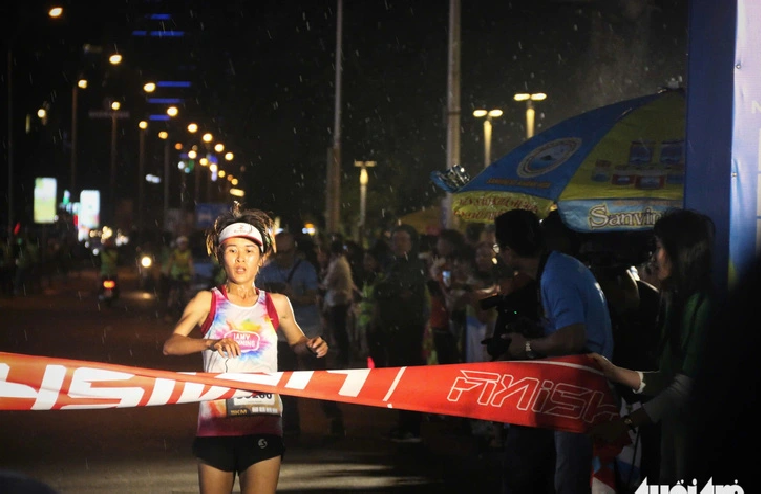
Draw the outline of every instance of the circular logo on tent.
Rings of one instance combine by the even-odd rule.
[[[520,162],[517,168],[517,174],[522,178],[532,178],[549,172],[557,168],[570,158],[581,145],[581,139],[569,137],[553,140],[535,149]]]

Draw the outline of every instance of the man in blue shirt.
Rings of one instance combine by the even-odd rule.
[[[529,339],[519,332],[509,332],[503,337],[511,339],[507,353],[511,359],[532,359],[538,356],[555,356],[595,352],[611,358],[613,350],[612,328],[606,300],[592,272],[578,260],[561,252],[548,250],[538,217],[528,210],[514,209],[495,218],[496,237],[501,256],[510,269],[523,272],[538,281],[542,314],[541,318],[544,337]],[[506,452],[508,463],[506,474],[506,492],[534,492],[539,472],[549,472],[546,447],[554,442],[554,485],[556,494],[589,492],[592,464],[592,440],[587,434],[555,431],[550,441],[547,431],[537,429],[533,430],[511,426],[506,440]]]
[[[283,294],[289,297],[293,307],[295,320],[308,339],[323,335],[323,331],[317,296],[319,285],[318,275],[313,264],[297,255],[297,245],[293,234],[283,232],[275,236],[276,249],[274,256],[259,271],[256,281],[257,286],[266,291]],[[278,371],[315,370],[324,370],[325,360],[308,357],[301,359],[292,351],[282,332],[278,332]],[[284,432],[298,434],[300,430],[300,419],[297,398],[282,396],[283,406],[283,420]],[[322,402],[322,407],[327,417],[332,420],[331,432],[335,434],[343,434],[342,414],[336,402]]]

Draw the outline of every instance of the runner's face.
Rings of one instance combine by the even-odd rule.
[[[258,245],[250,239],[234,237],[225,241],[223,245],[223,257],[225,269],[228,279],[234,283],[239,284],[253,283],[260,265],[261,254]]]

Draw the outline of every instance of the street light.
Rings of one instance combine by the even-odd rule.
[[[152,82],[148,82],[144,84],[143,89],[145,92],[150,93],[154,92],[156,88],[156,84]]]
[[[167,110],[167,115],[171,116],[169,117],[174,117],[178,114],[178,110],[176,106],[170,106]]]
[[[114,54],[109,57],[109,63],[112,65],[117,66],[115,65],[120,65],[122,61],[122,56],[119,54]]]
[[[491,146],[492,126],[491,122],[492,118],[497,118],[503,115],[503,111],[499,109],[487,110],[480,109],[473,111],[473,116],[479,118],[485,117],[484,124],[484,149],[485,153],[484,158],[484,168],[488,168],[491,163]]]
[[[547,97],[546,93],[517,93],[513,96],[515,101],[527,101],[526,120],[526,124],[527,140],[534,136],[534,121],[535,113],[533,105],[533,101],[544,101]]]
[[[364,244],[364,233],[366,214],[366,192],[368,181],[368,176],[366,168],[371,168],[377,165],[377,161],[362,161],[354,160],[355,167],[360,168],[360,217],[358,225],[359,231],[359,238],[361,243]]]

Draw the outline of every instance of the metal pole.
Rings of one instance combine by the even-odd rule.
[[[534,130],[535,112],[532,101],[527,99],[526,121],[527,137],[528,139],[532,138],[534,134]]]
[[[168,222],[169,198],[169,181],[170,159],[170,150],[169,139],[167,138],[164,145],[164,172],[163,183],[164,187],[163,194],[163,228],[166,230]]]
[[[7,162],[8,166],[7,209],[7,226],[9,239],[13,234],[14,208],[13,186],[14,156],[13,121],[13,92],[12,88],[13,72],[13,54],[12,49],[9,45],[7,52],[7,133],[7,148],[8,155]]]
[[[211,181],[212,176],[211,167],[213,163],[210,159],[214,156],[210,153],[211,154],[207,154],[209,173],[207,178],[206,189],[206,202],[208,203],[212,202],[211,198],[212,194],[212,179]]]
[[[491,158],[491,144],[492,130],[491,117],[487,116],[484,121],[484,141],[485,157],[484,168],[488,168],[490,164]]]
[[[450,0],[449,35],[448,73],[447,86],[447,169],[460,166],[460,119],[461,115],[460,98],[460,25],[461,0]],[[452,213],[452,193],[447,193],[442,204],[445,228],[453,228],[455,224],[455,219]]]
[[[144,227],[145,191],[145,139],[146,129],[140,129],[139,142],[139,153],[138,192],[138,231],[141,235]],[[164,180],[166,183],[166,176]]]
[[[71,141],[70,170],[70,188],[71,202],[76,202],[77,193],[76,192],[76,181],[77,159],[78,127],[77,123],[78,111],[78,89],[75,83],[72,87]]]
[[[328,225],[328,233],[338,233],[340,221],[341,187],[341,90],[342,44],[343,0],[337,0],[337,16],[335,74],[335,117],[333,134],[334,138],[333,149],[332,189],[333,193],[332,198],[330,221]]]
[[[366,211],[366,193],[367,185],[361,179],[360,192],[360,227],[365,227]],[[361,176],[364,175],[366,176],[367,173],[364,167],[361,170]]]
[[[112,202],[111,211],[112,216],[111,221],[115,223],[116,215],[116,208],[117,202],[115,196],[116,172],[116,147],[117,125],[117,116],[116,111],[112,111],[111,117],[112,117],[110,166],[110,186],[109,190]]]
[[[200,202],[200,175],[201,173],[200,158],[196,160],[194,167],[195,168],[194,199],[194,203],[197,204]]]

